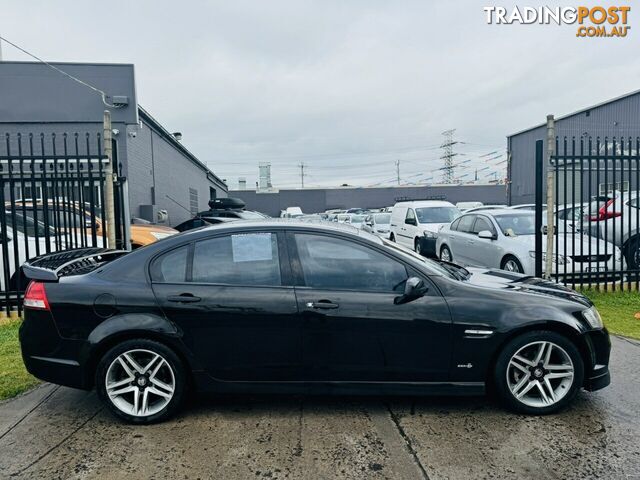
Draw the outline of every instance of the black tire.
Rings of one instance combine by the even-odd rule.
[[[583,360],[575,344],[565,336],[551,331],[540,330],[528,332],[518,336],[507,343],[498,355],[492,377],[489,381],[499,400],[507,407],[516,412],[535,415],[551,414],[563,409],[573,400],[583,384],[584,374],[584,367]],[[564,396],[555,403],[545,406],[530,406],[517,399],[510,389],[507,378],[509,365],[512,358],[519,350],[533,342],[541,341],[550,342],[562,349],[569,357],[573,365],[573,381],[569,387],[560,387]],[[568,388],[566,394],[562,388]],[[532,371],[530,379],[534,379]]]
[[[163,344],[156,341],[145,339],[131,339],[118,344],[104,354],[97,366],[95,382],[98,395],[113,415],[129,423],[136,424],[149,424],[163,421],[171,417],[178,411],[184,400],[187,386],[186,370],[183,363],[173,350]],[[147,416],[136,416],[124,412],[113,403],[106,391],[106,384],[107,372],[111,364],[121,355],[132,350],[145,350],[159,355],[166,361],[173,373],[174,387],[173,396],[167,404],[159,411]]]
[[[390,241],[395,243],[396,242],[395,237],[393,233],[391,233],[390,236]]]
[[[623,247],[623,251],[625,255],[627,264],[627,268],[634,270],[639,268],[640,264],[640,237],[634,237]]]
[[[440,255],[440,259],[443,260],[442,255],[443,257],[443,252],[446,251],[448,252],[449,260],[447,261],[452,262],[453,262],[453,257],[451,252],[447,245],[443,245],[441,248]]]
[[[421,248],[420,241],[417,237],[414,241],[414,250],[417,254],[422,256],[423,254]]]
[[[511,264],[516,266],[518,271],[514,270],[508,270],[517,273],[524,273],[524,269],[523,269],[522,265],[518,259],[512,255],[506,255],[503,259],[501,263],[501,269],[503,270],[507,270],[506,266],[510,262],[514,262]]]

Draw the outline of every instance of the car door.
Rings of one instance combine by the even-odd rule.
[[[283,234],[271,231],[252,231],[244,233],[219,234],[175,249],[154,260],[151,266],[152,286],[157,299],[168,318],[177,324],[185,336],[185,342],[208,373],[216,379],[227,381],[278,381],[301,380],[301,330],[294,290],[292,286],[287,252],[283,243]]]
[[[414,240],[416,236],[417,224],[417,220],[414,208],[407,208],[404,223],[402,226],[401,233],[402,244],[408,248],[415,249]]]
[[[447,304],[434,287],[423,298],[397,306],[393,300],[402,293],[409,271],[404,263],[380,250],[346,238],[316,233],[289,233],[288,237],[296,286],[296,295],[303,327],[303,359],[306,380],[316,382],[440,381],[447,376],[450,356],[450,317]]]
[[[456,231],[451,231],[451,250],[454,263],[469,264],[471,261],[471,255],[470,251],[474,240],[471,232],[476,216],[472,214],[470,214],[460,217]]]
[[[499,266],[500,261],[497,257],[497,247],[496,240],[492,239],[487,239],[478,237],[478,233],[482,231],[490,231],[495,238],[497,238],[497,232],[490,219],[484,215],[477,215],[471,231],[471,248],[467,249],[468,260],[471,265],[482,266]]]

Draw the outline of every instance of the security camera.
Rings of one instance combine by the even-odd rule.
[[[114,128],[113,130],[112,128],[112,132],[114,136],[116,136],[120,133],[119,130]]]
[[[129,134],[128,135],[132,138],[136,138],[137,136],[137,132],[135,131],[131,131],[127,133]]]

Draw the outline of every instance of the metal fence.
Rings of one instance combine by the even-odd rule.
[[[638,289],[640,278],[640,206],[639,202],[640,180],[640,138],[594,138],[590,137],[570,138],[556,138],[555,154],[551,156],[548,167],[555,173],[553,216],[555,228],[550,278],[571,287],[582,286],[612,289]],[[546,259],[546,213],[543,205],[546,201],[546,196],[543,192],[543,166],[542,140],[536,146],[536,274],[543,272]]]
[[[103,220],[105,216],[105,166],[108,160],[103,154],[100,134],[19,134],[6,134],[0,147],[0,204],[5,205],[0,210],[0,305],[8,314],[15,307],[20,315],[22,294],[27,283],[19,267],[27,260],[43,254],[76,248],[107,246],[107,233]],[[120,179],[114,185],[114,199],[116,207],[116,232],[117,242],[122,243],[124,231],[122,183]]]

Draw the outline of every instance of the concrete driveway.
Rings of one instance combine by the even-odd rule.
[[[0,478],[196,479],[365,478],[437,479],[452,478],[571,478],[640,479],[640,343],[615,338],[612,362],[613,385],[595,394],[581,393],[571,409],[555,416],[529,417],[507,413],[483,398],[428,398],[284,397],[198,398],[178,418],[163,424],[136,428],[118,422],[104,410],[94,394],[46,384],[19,398],[0,404]]]

